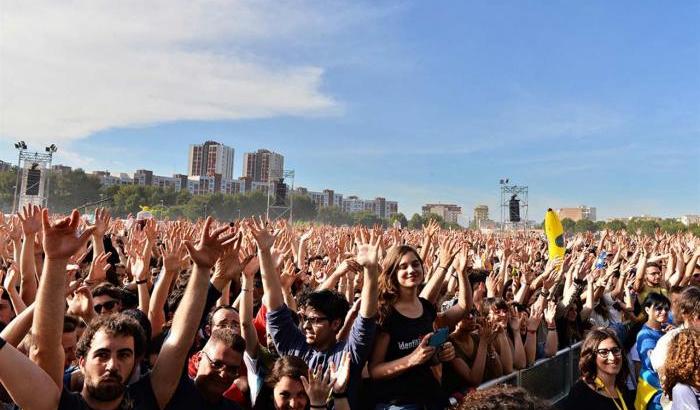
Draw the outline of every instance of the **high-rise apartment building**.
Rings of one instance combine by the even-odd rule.
[[[478,205],[474,208],[473,213],[473,218],[476,224],[476,226],[480,226],[480,223],[484,221],[488,220],[488,206],[486,205]]]
[[[188,166],[188,176],[207,176],[220,175],[223,180],[233,180],[234,156],[234,149],[223,144],[213,141],[207,141],[203,144],[199,145],[190,145],[189,149]]]
[[[445,222],[450,223],[458,223],[458,217],[462,214],[462,210],[460,206],[452,204],[427,204],[422,207],[423,216],[430,214],[436,214],[442,217]]]
[[[243,177],[249,178],[255,182],[266,182],[275,181],[283,178],[284,158],[281,154],[270,151],[266,149],[260,149],[255,152],[245,153],[243,159]]]
[[[583,205],[576,208],[560,208],[558,211],[558,215],[561,220],[567,218],[574,221],[578,221],[582,219],[586,219],[592,221],[596,221],[596,208]]]

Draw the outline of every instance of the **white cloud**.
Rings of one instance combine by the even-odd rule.
[[[278,60],[274,51],[310,39],[314,41],[369,17],[374,12],[354,5],[260,2],[229,0],[194,1],[182,0],[154,1],[39,1],[3,2],[0,25],[0,136],[38,141],[62,141],[80,138],[108,128],[135,126],[175,120],[212,120],[266,117],[284,115],[325,115],[340,111],[340,103],[321,91],[324,68],[312,64],[290,65]]]

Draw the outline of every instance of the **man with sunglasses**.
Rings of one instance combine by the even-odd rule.
[[[639,407],[657,410],[661,410],[660,400],[661,396],[661,387],[658,374],[652,366],[651,361],[650,354],[655,347],[658,341],[664,334],[664,328],[667,323],[671,304],[669,299],[661,294],[652,292],[648,294],[644,302],[644,310],[647,316],[647,320],[638,334],[636,347],[641,363],[640,377],[638,383],[637,398],[635,402]]]
[[[121,290],[110,283],[105,282],[99,285],[92,290],[93,308],[98,316],[102,316],[121,312],[122,308],[121,299]]]

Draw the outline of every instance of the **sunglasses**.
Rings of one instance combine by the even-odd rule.
[[[606,349],[597,349],[596,352],[599,357],[603,358],[607,358],[612,352],[613,357],[617,357],[621,356],[622,351],[621,348],[617,347],[612,347],[614,348]]]
[[[102,304],[98,304],[94,305],[94,310],[99,314],[102,312],[103,308],[108,311],[111,311],[119,301],[114,301],[109,301]]]
[[[656,312],[660,312],[664,311],[668,312],[670,310],[668,306],[655,306],[654,309]]]

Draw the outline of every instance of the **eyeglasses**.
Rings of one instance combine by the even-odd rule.
[[[218,360],[212,360],[205,351],[201,351],[202,355],[207,359],[210,365],[213,370],[218,372],[223,371],[229,374],[237,374],[240,367],[230,365]]]
[[[102,312],[103,308],[108,311],[111,311],[115,306],[118,302],[113,300],[109,301],[102,304],[98,304],[94,305],[94,310],[99,314]]]
[[[614,357],[620,357],[622,352],[621,348],[617,347],[612,347],[614,348],[606,349],[597,349],[596,352],[598,356],[602,358],[607,358],[611,352]]]
[[[664,311],[668,312],[669,311],[669,307],[667,306],[655,306],[654,309],[656,312],[660,312]]]
[[[322,322],[326,320],[330,320],[326,317],[310,317],[300,316],[300,321],[302,325],[304,325],[308,322],[309,322],[313,325],[311,326],[316,326],[320,324]]]

